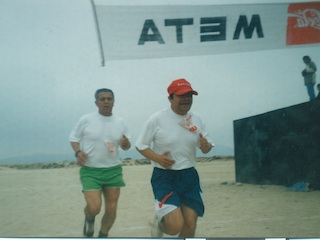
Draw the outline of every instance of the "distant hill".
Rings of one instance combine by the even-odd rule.
[[[0,164],[20,164],[39,163],[57,162],[68,161],[74,161],[75,159],[73,155],[71,154],[36,154],[34,155],[29,155],[16,157],[12,157],[8,158],[0,159]]]
[[[198,149],[197,156],[198,157],[202,157],[221,156],[234,156],[234,150],[232,147],[228,147],[223,145],[216,144],[216,145],[208,154],[204,154],[199,150]],[[138,151],[133,148],[129,149],[131,150],[125,151],[121,151],[120,155],[123,160],[127,160],[140,159],[144,158]]]
[[[221,156],[234,156],[234,150],[233,148],[222,145],[216,144],[216,145],[213,150],[211,150],[208,154],[208,155]]]
[[[76,160],[73,154],[71,153],[69,154],[38,154],[21,156],[17,157],[13,157],[0,159],[0,165],[20,164],[43,163],[47,163],[62,162],[64,161],[69,162],[74,161]],[[234,149],[232,148],[217,144],[208,154],[202,154],[199,149],[199,151],[197,157],[220,156],[234,156]],[[139,153],[135,150],[133,149],[127,152],[121,152],[121,154],[122,158],[126,160],[133,159],[140,159],[144,157]]]

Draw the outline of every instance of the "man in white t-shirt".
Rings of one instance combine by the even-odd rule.
[[[119,147],[125,150],[130,149],[130,136],[127,127],[122,118],[112,113],[114,102],[114,94],[112,90],[103,88],[97,90],[95,94],[96,104],[98,111],[81,117],[71,132],[69,139],[77,159],[77,163],[81,166],[80,173],[80,180],[83,187],[83,191],[86,204],[84,211],[85,215],[85,220],[82,234],[86,237],[92,237],[94,233],[94,224],[95,216],[100,212],[102,203],[101,195],[103,195],[105,202],[105,212],[101,222],[101,226],[98,237],[107,237],[110,230],[115,220],[118,200],[120,195],[120,188],[125,186],[122,174],[122,166],[118,151]]]
[[[189,82],[184,79],[179,79],[172,82],[168,87],[169,99],[171,107],[160,111],[152,115],[145,125],[137,140],[136,145],[137,150],[144,156],[149,159],[154,167],[151,180],[155,201],[156,216],[154,222],[151,233],[152,237],[160,237],[165,233],[171,235],[179,234],[179,237],[194,237],[196,226],[198,216],[203,216],[204,212],[204,206],[202,198],[202,190],[198,174],[195,168],[196,156],[196,150],[198,146],[203,153],[208,153],[214,145],[213,141],[209,138],[208,133],[202,121],[196,114],[189,112],[193,101],[193,95],[199,95],[192,88]]]

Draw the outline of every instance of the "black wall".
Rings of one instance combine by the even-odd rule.
[[[259,184],[270,184],[290,186],[295,183],[302,181],[310,183],[312,188],[320,190],[320,100],[314,100],[309,102],[281,109],[263,114],[234,121],[235,164],[237,182]]]

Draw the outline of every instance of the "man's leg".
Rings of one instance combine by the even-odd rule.
[[[195,236],[195,232],[196,228],[198,215],[197,214],[194,210],[182,204],[181,209],[184,220],[184,223],[181,231],[180,232],[179,237],[184,238],[191,238]]]
[[[176,209],[164,216],[161,220],[159,225],[161,230],[165,233],[169,235],[174,235],[178,234],[181,230],[184,224],[184,220],[183,215],[180,208],[176,208]]]
[[[120,188],[103,188],[102,192],[105,200],[105,213],[102,219],[101,224],[100,234],[103,235],[107,236],[109,232],[109,231],[114,223],[116,218],[116,214],[118,201],[120,194]]]
[[[84,210],[87,220],[91,221],[94,220],[95,216],[98,215],[101,209],[101,191],[99,190],[95,190],[91,191],[85,191],[84,193],[85,199],[87,204]]]
[[[84,209],[85,217],[86,221],[84,229],[84,233],[87,237],[91,237],[93,235],[94,231],[94,224],[95,216],[99,214],[101,207],[101,191],[99,190],[94,190],[92,191],[85,191],[84,194],[85,199],[87,204],[85,208]]]
[[[315,98],[314,84],[308,84],[306,85],[308,93],[310,100],[316,99]]]

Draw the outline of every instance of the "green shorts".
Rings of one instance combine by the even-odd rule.
[[[124,187],[125,185],[123,178],[122,169],[122,165],[112,167],[108,168],[97,168],[85,167],[85,166],[80,168],[80,180],[83,187],[83,191],[96,190],[101,190],[103,187],[116,188]]]

